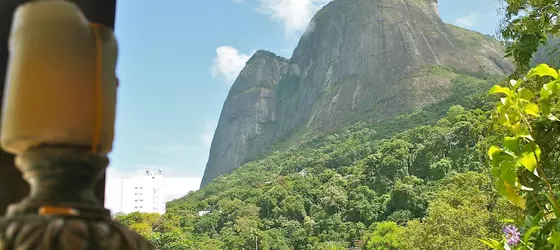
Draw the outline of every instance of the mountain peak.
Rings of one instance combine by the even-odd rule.
[[[437,12],[437,0],[334,0],[317,12],[295,50],[292,58],[288,60],[266,51],[258,51],[249,61],[232,87],[223,109],[212,145],[202,186],[221,174],[228,173],[245,163],[257,158],[271,149],[272,145],[287,141],[298,143],[302,136],[326,133],[360,121],[378,122],[391,117],[441,101],[452,93],[451,81],[459,74],[484,74],[503,75],[513,71],[513,64],[503,60],[501,43],[485,36],[443,23]],[[425,68],[443,69],[431,71]]]
[[[258,50],[254,53],[253,57],[280,57],[278,56],[273,52],[265,50]]]
[[[438,0],[427,0],[429,5],[430,5],[433,11],[439,16],[441,15],[439,13]]]

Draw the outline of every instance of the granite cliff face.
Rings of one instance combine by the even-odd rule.
[[[423,68],[443,66],[453,68],[459,72],[503,75],[513,70],[513,65],[503,60],[502,46],[490,37],[443,23],[437,11],[437,0],[335,0],[319,11],[312,20],[290,59],[281,58],[270,52],[259,51],[249,61],[233,85],[225,102],[211,148],[209,159],[201,186],[205,185],[216,177],[229,172],[269,150],[272,145],[298,134],[310,132],[322,133],[334,130],[361,120],[368,120],[373,122],[437,102],[450,95],[450,77],[420,73]]]
[[[225,102],[211,146],[210,152],[211,156],[208,161],[202,185],[221,174],[230,172],[250,158],[260,154],[265,149],[277,138],[276,125],[278,118],[278,108],[276,104],[278,83],[288,73],[289,63],[287,59],[279,57],[270,52],[262,51],[257,51],[248,62],[232,86]]]
[[[560,48],[560,37],[550,36],[545,44],[540,46],[533,56],[531,64],[532,68],[533,67],[539,64],[544,63],[548,64],[557,68],[560,67],[560,60],[558,59],[560,56],[560,51],[557,49]]]

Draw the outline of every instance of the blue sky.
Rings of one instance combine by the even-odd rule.
[[[171,0],[162,1],[144,0],[117,0],[116,33],[120,48],[118,71],[120,81],[114,150],[111,154],[110,179],[148,168],[162,168],[166,176],[173,177],[182,190],[196,188],[204,171],[210,143],[223,103],[236,76],[252,53],[258,49],[266,49],[283,56],[289,57],[310,18],[327,0],[207,0],[203,1]],[[497,0],[439,0],[440,13],[444,21],[492,35],[500,19],[496,13]]]

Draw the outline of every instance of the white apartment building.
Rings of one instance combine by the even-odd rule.
[[[121,212],[126,213],[136,212],[149,213],[154,213],[165,214],[165,197],[163,187],[163,175],[161,171],[153,172],[148,168],[143,175],[133,177],[124,179],[121,180]]]

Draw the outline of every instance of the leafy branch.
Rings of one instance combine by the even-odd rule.
[[[524,240],[515,238],[514,229],[510,228],[502,241],[490,240],[484,240],[483,243],[496,249],[509,249],[517,245],[519,249],[560,249],[560,207],[551,183],[546,174],[548,168],[553,168],[555,164],[548,164],[543,160],[550,152],[545,144],[536,139],[540,132],[534,125],[539,122],[549,124],[560,122],[558,116],[560,109],[560,103],[558,99],[560,80],[558,71],[545,64],[541,64],[534,68],[522,79],[510,81],[507,87],[496,85],[490,90],[490,94],[498,94],[502,96],[497,104],[492,117],[496,124],[507,131],[501,146],[496,145],[489,147],[488,154],[491,161],[491,172],[495,181],[495,186],[498,192],[508,198],[509,201],[527,211],[528,215],[525,222],[525,233]],[[538,180],[545,188],[540,188],[536,185],[527,188],[518,178],[528,173]],[[537,79],[547,81],[536,94],[523,84]],[[527,194],[532,197],[537,209],[527,209]],[[543,206],[539,201],[539,197],[545,197],[547,201]],[[538,241],[545,236],[546,241]],[[552,210],[552,216],[547,210]]]

